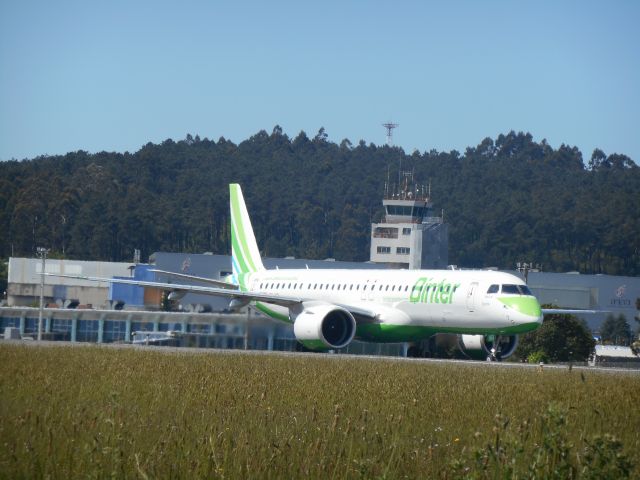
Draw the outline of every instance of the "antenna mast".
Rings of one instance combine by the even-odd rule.
[[[393,129],[397,128],[400,125],[395,123],[389,122],[385,123],[383,123],[382,126],[385,127],[386,131],[387,142],[386,142],[388,146],[392,146],[392,141]]]

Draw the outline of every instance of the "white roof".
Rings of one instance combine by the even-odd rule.
[[[595,345],[595,352],[597,356],[613,357],[624,358],[638,358],[632,351],[630,347],[625,346],[607,345]]]
[[[46,259],[45,269],[46,273],[103,277],[110,278],[114,276],[129,277],[130,273],[129,267],[133,266],[133,263],[115,262],[82,261],[72,260]],[[11,257],[9,260],[8,283],[33,284],[39,284],[42,267],[41,259]],[[54,282],[48,278],[45,282],[60,285],[89,286],[100,286],[94,282],[76,279],[58,278]]]

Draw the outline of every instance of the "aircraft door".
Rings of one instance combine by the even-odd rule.
[[[469,312],[474,312],[476,307],[475,305],[476,301],[477,294],[478,288],[478,282],[472,282],[469,287],[467,294],[466,300],[467,306]]]

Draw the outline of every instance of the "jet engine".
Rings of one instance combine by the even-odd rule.
[[[518,335],[513,335],[509,336],[503,335],[460,335],[458,344],[460,351],[470,358],[484,360],[491,356],[492,348],[496,360],[506,359],[513,354],[518,344]]]
[[[294,333],[297,340],[310,350],[327,350],[343,348],[353,340],[356,329],[356,323],[354,317],[349,311],[334,305],[321,303],[307,306],[294,318]]]

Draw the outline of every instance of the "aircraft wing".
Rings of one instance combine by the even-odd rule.
[[[546,315],[547,314],[590,314],[603,313],[607,313],[607,311],[599,310],[574,309],[551,308],[541,308],[542,313]]]
[[[191,275],[168,271],[154,269],[150,269],[149,271],[163,275],[173,277],[189,280],[205,283],[211,284],[219,288],[233,290],[238,290],[238,285],[233,283],[225,282],[225,281]]]
[[[187,285],[159,282],[123,279],[59,274],[44,273],[45,276],[70,278],[95,282],[114,283],[133,285],[137,286],[155,288],[166,290],[217,296],[226,297],[232,300],[238,300],[246,302],[258,301],[278,305],[283,307],[290,308],[303,305],[308,299],[301,297],[297,297],[278,295],[273,295],[247,291],[231,290],[228,283],[225,288],[193,285]],[[351,305],[341,304],[336,304],[352,313],[357,320],[362,321],[370,321],[376,318],[377,314],[373,311],[368,309]]]
[[[95,282],[114,283],[133,285],[160,289],[226,297],[233,299],[242,300],[247,302],[256,301],[261,301],[278,305],[288,308],[303,303],[305,299],[298,297],[294,297],[264,294],[255,292],[245,292],[238,290],[232,290],[226,288],[192,285],[187,285],[159,282],[123,279],[59,274],[44,273],[45,276],[70,278]]]

